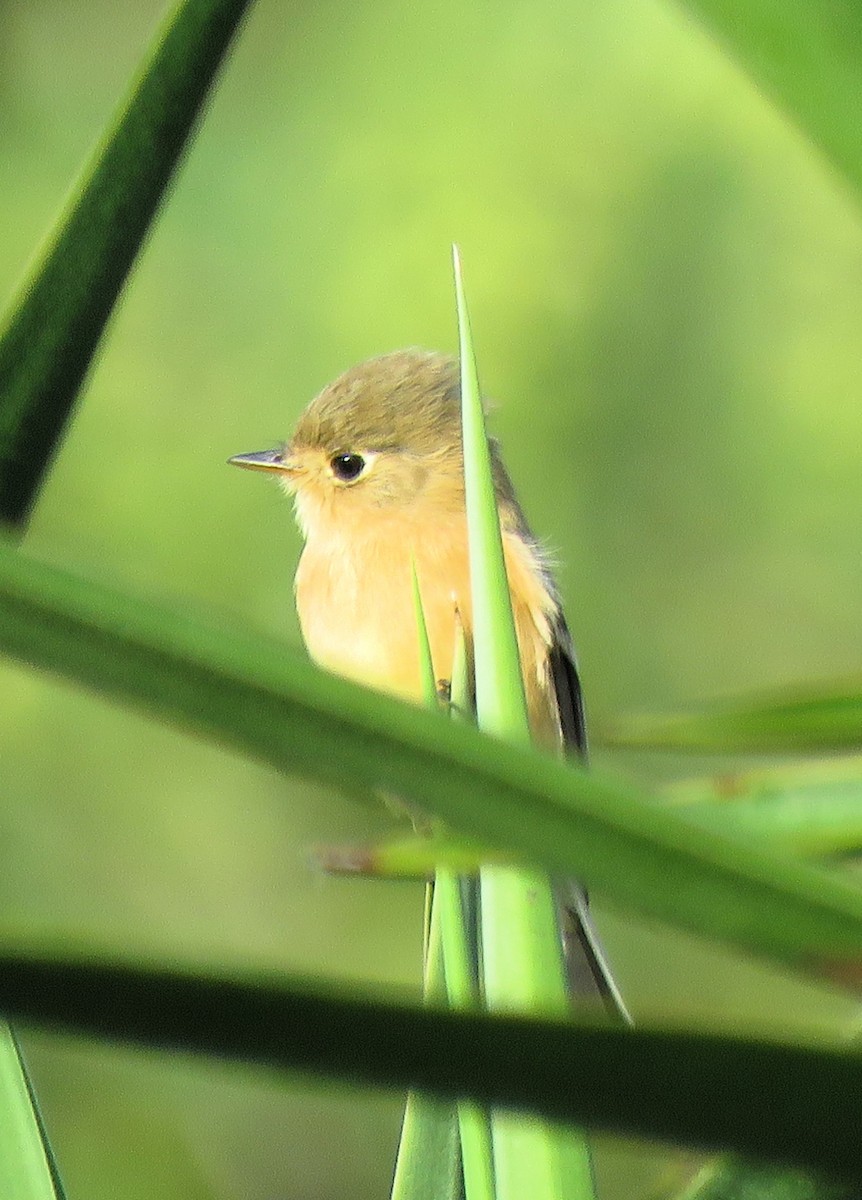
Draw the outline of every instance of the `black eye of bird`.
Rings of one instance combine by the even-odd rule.
[[[332,457],[330,464],[333,474],[340,480],[344,482],[352,482],[360,476],[366,465],[365,460],[361,455],[353,453],[341,453]]]

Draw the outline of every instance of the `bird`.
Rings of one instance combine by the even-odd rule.
[[[409,348],[372,358],[346,370],[318,394],[300,416],[291,438],[274,449],[235,455],[230,464],[274,475],[292,500],[304,544],[295,577],[295,597],[302,636],[311,658],[326,670],[414,702],[422,702],[423,685],[413,592],[414,571],[419,583],[438,692],[445,697],[457,639],[464,636],[470,653],[472,614],[461,427],[459,360],[437,351]],[[547,554],[527,523],[496,440],[489,437],[492,472],[531,732],[540,748],[587,760],[587,734],[582,692],[574,650]],[[630,1024],[630,1018],[595,929],[582,887],[558,883],[556,888],[567,974],[571,992],[601,998],[610,1013]]]

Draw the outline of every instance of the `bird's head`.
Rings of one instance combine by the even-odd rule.
[[[291,440],[278,450],[239,455],[229,460],[235,465],[275,473],[285,490],[294,496],[299,523],[306,537],[332,523],[342,528],[383,519],[387,515],[405,517],[430,509],[439,517],[463,511],[464,496],[458,363],[439,353],[410,349],[387,354],[351,368],[326,387],[302,413]]]

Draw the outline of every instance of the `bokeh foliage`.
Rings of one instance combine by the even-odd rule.
[[[352,360],[402,344],[456,345],[446,250],[455,235],[470,258],[474,330],[510,466],[537,529],[559,548],[560,573],[594,714],[858,669],[859,525],[857,316],[862,285],[859,221],[841,182],[690,18],[660,3],[439,5],[427,10],[323,4],[297,11],[263,0],[256,11],[116,321],[102,361],[32,522],[29,550],[158,595],[181,595],[295,638],[289,582],[299,543],[280,498],[222,467],[228,454],[277,441],[315,388]],[[309,841],[361,836],[387,823],[325,796],[3,663],[3,909],[23,922],[87,928],[121,944],[131,937],[177,953],[239,954],[327,973],[416,982],[421,904],[417,888],[316,880],[304,862]],[[177,1068],[37,1041],[32,1055],[72,1191],[91,1196],[153,1194],[167,1136],[178,1156],[177,1193],[309,1194],[327,1160],[330,1194],[381,1194],[387,1181],[399,1105],[315,1091],[305,1099],[224,1071]],[[9,292],[141,54],[161,6],[7,0],[0,8],[1,271]],[[703,950],[610,924],[614,953],[645,1008],[727,1021],[834,1023],[841,1003]],[[117,1136],[93,1139],[93,1093]]]

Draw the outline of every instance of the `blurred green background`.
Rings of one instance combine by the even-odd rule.
[[[355,360],[411,343],[454,351],[456,340],[448,245],[461,243],[484,386],[498,401],[495,425],[534,528],[554,547],[595,724],[616,711],[859,671],[862,495],[859,315],[862,310],[862,222],[839,180],[680,7],[654,0],[473,0],[417,6],[325,0],[304,7],[259,0],[123,302],[25,540],[30,554],[297,640],[290,584],[300,542],[278,490],[224,465],[229,454],[274,445],[317,389]],[[314,842],[361,840],[387,828],[387,816],[285,778],[10,664],[0,662],[0,895],[6,920],[194,960],[282,965],[305,973],[418,986],[422,903],[420,887],[324,879],[308,863]],[[24,1040],[71,1197],[380,1197],[388,1193],[401,1099],[30,1035]],[[9,298],[145,49],[163,5],[157,0],[0,0],[0,286]],[[605,914],[607,939],[635,1013],[764,1030],[839,1031],[850,1010],[843,1000],[701,945]],[[601,1139],[600,1165],[606,1197],[642,1195],[664,1171],[668,1157]],[[604,758],[605,765],[653,775],[655,766]]]

